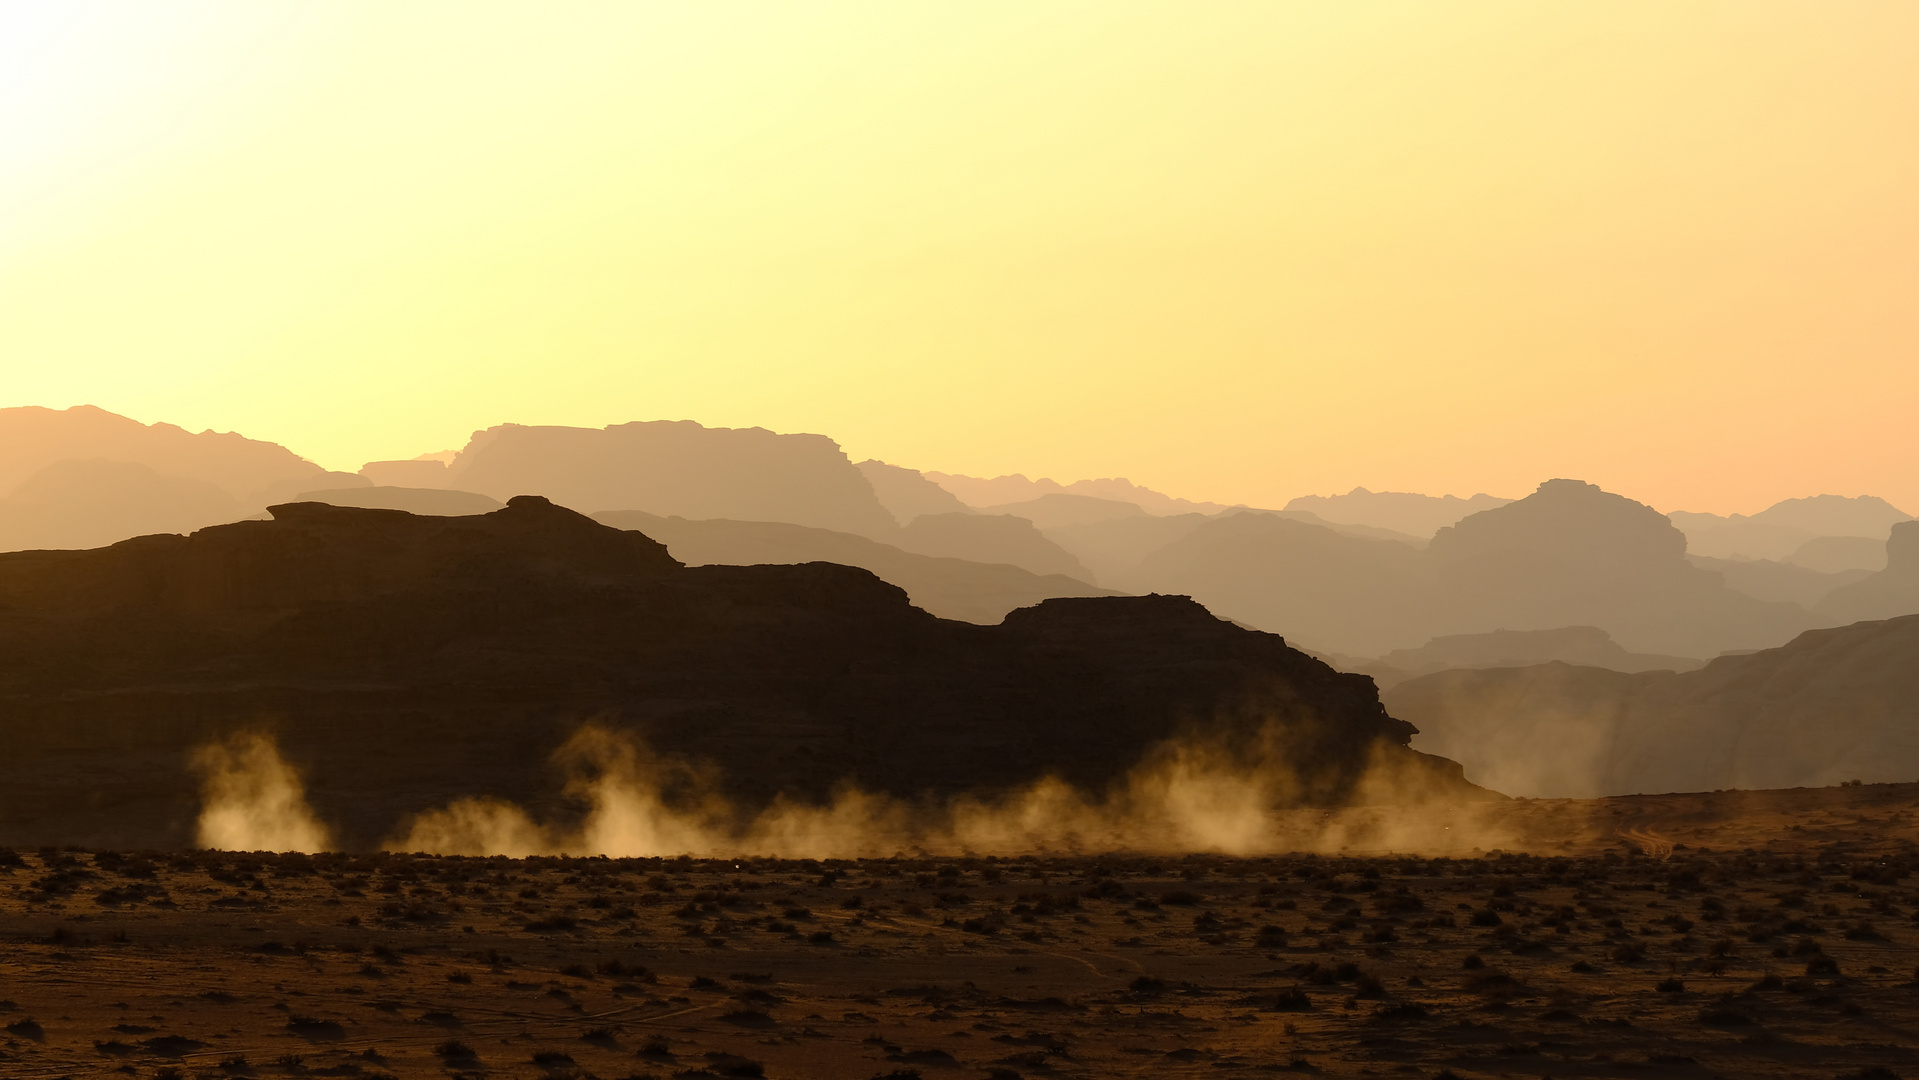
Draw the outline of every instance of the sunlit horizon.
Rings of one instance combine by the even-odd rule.
[[[36,4],[0,3],[0,405],[94,405],[129,416],[274,440],[332,469],[460,447],[471,431],[500,423],[596,426],[655,418],[828,435],[860,458],[977,476],[1122,477],[1188,499],[1260,505],[1353,489],[1520,496],[1548,477],[1577,477],[1663,509],[1750,513],[1791,496],[1873,494],[1919,510],[1910,409],[1919,373],[1919,9],[1903,4],[1224,5],[990,5]]]

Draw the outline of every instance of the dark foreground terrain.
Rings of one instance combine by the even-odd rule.
[[[1480,811],[1477,827],[1512,839],[1513,850],[1443,858],[1385,856],[916,858],[860,861],[465,859],[422,856],[36,851],[0,857],[0,1076],[482,1076],[1053,1077],[1135,1075],[1866,1077],[1919,1076],[1918,784],[1786,791],[1505,804]]]
[[[198,783],[189,766],[197,749],[245,731],[269,731],[303,776],[313,805],[344,849],[376,849],[416,814],[460,797],[506,798],[548,819],[563,813],[565,779],[549,759],[587,721],[713,771],[728,802],[757,812],[778,795],[822,803],[846,785],[893,798],[939,800],[1013,790],[1051,776],[1092,792],[1108,788],[1169,740],[1205,741],[1244,762],[1267,734],[1281,730],[1297,804],[1340,805],[1380,765],[1423,778],[1422,788],[1472,795],[1456,764],[1408,749],[1415,728],[1386,714],[1369,677],[1338,672],[1275,636],[1235,627],[1184,596],[1052,598],[988,626],[937,619],[865,569],[831,564],[684,567],[648,536],[607,526],[536,496],[518,496],[496,513],[450,518],[304,502],[271,507],[273,517],[83,550],[0,554],[0,843],[168,848],[193,843]]]

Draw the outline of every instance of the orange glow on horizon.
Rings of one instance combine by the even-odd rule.
[[[7,404],[79,405],[278,441],[333,468],[457,447],[472,429],[503,422],[595,425],[658,418],[830,434],[855,457],[973,475],[1122,476],[1183,497],[1264,505],[1351,488],[1521,495],[1549,476],[1578,477],[1665,509],[1744,512],[1807,493],[1877,494],[1918,513],[1919,350],[1919,6],[1897,3],[1225,4],[298,4],[181,2],[0,5],[0,358]]]

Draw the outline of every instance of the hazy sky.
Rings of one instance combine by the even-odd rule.
[[[1878,493],[1919,512],[1919,4],[1718,2],[940,3],[194,3],[0,3],[0,404],[78,404],[275,440],[334,468],[458,446],[472,429],[500,422],[584,424],[665,418],[831,434],[852,454],[953,473],[1127,477],[1186,497],[1261,504],[1351,488],[1522,494],[1546,476],[1577,476],[1666,508],[1748,512],[1789,495]]]

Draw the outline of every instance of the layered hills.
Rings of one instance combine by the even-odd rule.
[[[1396,650],[1377,660],[1340,657],[1327,658],[1343,669],[1371,675],[1383,691],[1412,678],[1444,670],[1524,667],[1556,662],[1626,672],[1661,670],[1684,671],[1699,668],[1704,662],[1693,658],[1628,652],[1599,627],[1572,626],[1545,630],[1523,631],[1501,630],[1480,634],[1438,636],[1419,648]]]
[[[1419,747],[1463,761],[1470,779],[1510,794],[1549,797],[1829,785],[1852,780],[1901,782],[1919,774],[1919,615],[1804,632],[1783,647],[1715,659],[1695,671],[1626,673],[1561,663],[1515,668],[1444,671],[1401,683],[1384,695],[1390,709],[1420,727]]]
[[[166,423],[147,425],[88,405],[63,410],[29,407],[0,409],[0,550],[91,547],[146,533],[187,531],[244,517],[304,489],[366,484],[361,477],[329,472],[275,444],[212,431],[193,433]]]
[[[1886,560],[1887,539],[1906,516],[1880,499],[1825,496],[1786,501],[1750,517],[1667,514],[1575,481],[1553,481],[1519,502],[1366,491],[1294,500],[1280,512],[1188,502],[1118,479],[1073,482],[919,472],[873,459],[855,464],[829,438],[665,421],[582,428],[505,425],[478,432],[462,450],[365,465],[360,475],[329,473],[272,443],[134,422],[93,408],[0,410],[0,499],[0,549],[78,548],[260,516],[268,503],[302,499],[441,515],[482,513],[520,491],[541,494],[585,512],[636,512],[669,522],[699,563],[724,557],[776,563],[826,556],[873,569],[943,615],[984,622],[1045,596],[1114,592],[1191,594],[1218,613],[1385,674],[1384,655],[1440,638],[1591,627],[1607,634],[1625,654],[1694,658],[1779,645],[1807,627],[1919,612],[1919,595]],[[1772,546],[1712,539],[1765,534]]]
[[[1890,537],[1884,546],[1885,564],[1883,569],[1837,588],[1821,599],[1814,607],[1814,614],[1824,622],[1839,623],[1870,619],[1883,619],[1919,612],[1919,522],[1902,522],[1890,527]]]
[[[1768,560],[1792,563],[1830,572],[1854,568],[1879,569],[1871,562],[1878,557],[1877,543],[1887,540],[1892,524],[1910,520],[1910,516],[1879,497],[1846,497],[1829,494],[1785,500],[1753,515],[1674,512],[1670,519],[1687,534],[1690,551],[1697,555],[1713,558]]]
[[[1413,728],[1387,715],[1367,678],[1337,672],[1272,635],[1239,629],[1180,596],[1052,598],[987,627],[939,619],[912,606],[903,591],[858,568],[836,565],[683,566],[657,541],[523,495],[485,516],[438,517],[310,503],[273,506],[272,516],[179,535],[146,536],[101,549],[0,554],[0,739],[0,843],[186,844],[195,810],[185,760],[192,748],[237,729],[269,728],[306,776],[310,799],[350,847],[377,844],[409,816],[457,796],[500,796],[557,816],[569,805],[544,760],[583,721],[638,734],[659,753],[710,767],[740,807],[763,806],[777,795],[820,800],[842,783],[910,800],[1005,789],[1051,775],[1092,790],[1116,780],[1164,741],[1278,739],[1299,802],[1337,803],[1380,763],[1403,765],[1443,789],[1467,792],[1451,765],[1407,749]]]
[[[1475,513],[1496,508],[1512,501],[1482,493],[1466,498],[1450,495],[1436,497],[1414,493],[1370,491],[1362,486],[1342,495],[1297,497],[1287,503],[1285,510],[1308,512],[1333,523],[1373,526],[1427,539],[1440,529],[1450,526]]]
[[[708,428],[688,420],[618,424],[603,429],[501,425],[477,433],[446,469],[446,486],[503,499],[522,492],[538,492],[562,504],[589,511],[637,509],[664,516],[786,522],[869,536],[888,536],[898,525],[865,477],[832,440],[820,435],[779,434],[763,429]]]
[[[984,563],[919,554],[863,537],[784,523],[664,518],[638,511],[616,511],[593,515],[600,523],[644,533],[666,545],[675,558],[689,565],[744,565],[825,562],[858,567],[904,590],[914,605],[942,618],[978,623],[999,623],[1010,611],[1057,597],[1118,595],[1064,574],[1037,574],[1015,565]]]
[[[1765,602],[1728,588],[1723,577],[1688,562],[1685,538],[1663,515],[1641,504],[1575,480],[1552,480],[1526,498],[1472,515],[1437,532],[1423,551],[1402,543],[1339,534],[1330,528],[1252,512],[1209,519],[1146,558],[1132,575],[1113,583],[1133,590],[1187,593],[1225,616],[1262,628],[1279,628],[1316,648],[1360,656],[1378,656],[1444,636],[1579,626],[1600,626],[1630,652],[1697,657],[1776,644],[1809,625],[1809,614],[1797,604]]]

